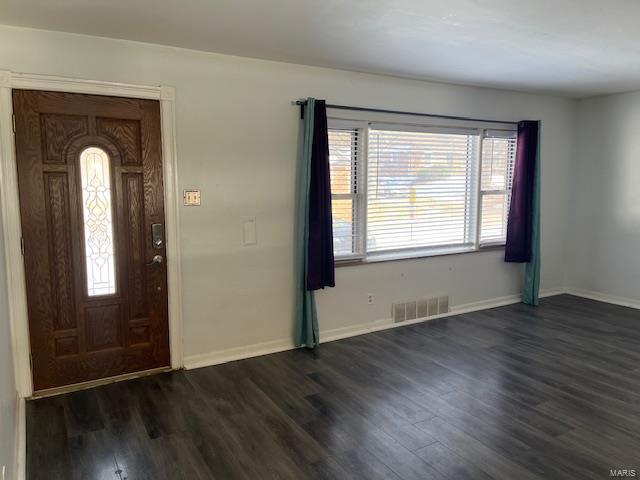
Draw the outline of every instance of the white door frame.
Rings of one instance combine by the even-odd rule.
[[[171,367],[175,369],[183,367],[183,349],[182,284],[179,227],[179,203],[175,127],[175,88],[168,86],[144,86],[32,74],[26,74],[0,70],[0,191],[1,217],[5,251],[11,338],[17,391],[20,397],[30,397],[33,393],[33,386],[31,366],[24,264],[21,249],[21,226],[16,158],[13,127],[12,89],[44,90],[158,100],[160,101],[165,214],[168,285],[168,305]]]

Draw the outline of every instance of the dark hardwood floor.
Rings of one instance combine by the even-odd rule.
[[[539,308],[514,305],[427,322],[324,344],[315,352],[297,350],[190,371],[171,372],[27,403],[28,479],[157,479],[354,479],[609,479],[610,469],[636,469],[640,476],[640,311],[565,295],[545,299]]]

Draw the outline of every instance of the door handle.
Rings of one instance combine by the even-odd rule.
[[[162,255],[155,255],[151,261],[152,262],[146,263],[146,266],[150,266],[156,264],[161,264],[163,261],[164,260]]]

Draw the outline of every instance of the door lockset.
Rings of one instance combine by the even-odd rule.
[[[149,266],[157,264],[161,264],[164,260],[162,256],[160,255],[155,255],[151,261],[147,263],[146,262],[146,266]]]
[[[154,249],[162,249],[164,245],[164,235],[163,224],[155,223],[151,225],[152,244]]]

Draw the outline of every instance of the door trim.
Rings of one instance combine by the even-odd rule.
[[[2,224],[8,295],[9,317],[17,393],[22,398],[30,398],[33,394],[24,263],[21,248],[21,226],[15,145],[14,141],[12,89],[55,91],[159,100],[161,113],[161,133],[166,235],[168,298],[168,319],[171,369],[183,368],[183,334],[182,277],[179,226],[179,211],[180,199],[178,183],[177,155],[175,132],[175,87],[138,85],[13,72],[0,70],[0,195]]]

